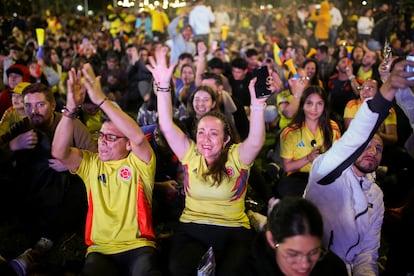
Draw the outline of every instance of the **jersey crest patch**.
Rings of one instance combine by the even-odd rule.
[[[226,173],[229,177],[233,177],[235,173],[234,174],[234,170],[233,167],[226,167]]]
[[[120,168],[118,172],[118,176],[123,180],[129,180],[131,177],[132,176],[132,172],[131,168],[127,167],[128,166],[124,166]]]

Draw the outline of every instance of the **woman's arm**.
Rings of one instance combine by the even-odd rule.
[[[150,57],[150,63],[147,67],[153,75],[154,79],[155,92],[157,96],[157,106],[160,128],[173,152],[174,152],[179,159],[183,158],[190,145],[189,139],[181,129],[173,122],[172,105],[170,82],[173,71],[175,67],[175,64],[171,64],[168,68],[166,62],[166,57],[168,50],[167,46],[157,48],[155,52],[155,57]]]
[[[241,161],[246,165],[250,165],[254,161],[261,149],[264,143],[265,139],[265,128],[264,113],[266,106],[266,102],[267,98],[256,98],[255,89],[256,78],[253,78],[249,84],[249,90],[251,98],[250,115],[250,122],[249,133],[247,137],[241,144],[238,149]]]

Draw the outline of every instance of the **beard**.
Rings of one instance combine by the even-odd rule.
[[[367,174],[370,173],[374,172],[378,168],[378,164],[374,164],[371,162],[364,166],[362,163],[364,162],[355,162],[354,165],[357,169],[363,173]]]

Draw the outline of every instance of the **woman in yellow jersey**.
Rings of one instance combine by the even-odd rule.
[[[280,155],[286,175],[276,186],[276,192],[278,196],[282,197],[290,195],[302,195],[307,183],[309,172],[313,161],[319,154],[324,152],[330,148],[335,140],[339,139],[341,134],[338,125],[334,121],[329,119],[327,93],[319,86],[312,85],[305,88],[300,99],[299,107],[294,118],[282,132],[280,136]]]
[[[184,169],[184,191],[186,196],[184,209],[181,215],[179,224],[173,235],[169,259],[169,268],[172,275],[196,275],[198,266],[203,255],[212,246],[216,262],[215,275],[246,275],[248,271],[247,263],[252,235],[248,218],[245,212],[245,198],[247,186],[247,181],[252,164],[263,146],[265,135],[264,115],[266,98],[255,98],[254,79],[250,82],[249,89],[251,97],[250,130],[247,138],[240,143],[232,130],[231,125],[221,112],[209,112],[200,117],[197,123],[196,140],[191,139],[174,124],[172,114],[172,104],[169,84],[173,69],[173,65],[167,68],[166,56],[169,49],[165,47],[156,50],[155,59],[151,58],[151,65],[149,69],[153,74],[156,86],[160,128],[171,148],[180,160]]]

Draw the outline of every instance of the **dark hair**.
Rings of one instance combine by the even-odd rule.
[[[323,234],[323,219],[317,207],[311,202],[305,198],[294,196],[287,196],[280,200],[280,202],[275,205],[268,218],[267,228],[272,234],[275,243],[282,243],[287,238],[299,235],[310,235],[318,238],[322,240]]]
[[[304,68],[309,63],[314,63],[315,65],[315,76],[311,79],[310,80],[310,85],[320,85],[319,68],[319,66],[317,60],[313,58],[310,58],[305,60],[301,67]]]
[[[185,24],[180,28],[180,32],[182,32],[186,30],[187,28],[191,28],[189,29],[193,30],[192,26],[189,24]]]
[[[224,71],[224,63],[220,58],[216,57],[215,57],[211,59],[207,62],[207,67],[209,67],[211,69],[223,69]]]
[[[221,183],[223,178],[227,177],[225,165],[227,161],[228,157],[228,152],[232,144],[241,142],[236,132],[227,118],[222,112],[218,111],[211,111],[201,116],[199,120],[197,121],[197,125],[195,131],[197,131],[199,123],[203,118],[210,116],[217,118],[223,123],[224,140],[230,137],[229,142],[225,145],[217,159],[212,162],[209,166],[209,171],[203,174],[204,179],[211,175],[213,181],[213,185],[219,186]],[[197,137],[196,135],[193,137]]]
[[[210,79],[214,79],[217,86],[222,85],[223,85],[223,79],[218,75],[214,73],[210,72],[205,72],[201,75],[201,79],[203,80]]]
[[[192,69],[195,75],[196,71],[196,69],[193,64],[189,63],[186,63],[182,65],[180,69],[180,75],[181,75],[184,68],[188,67]]]
[[[55,51],[55,49],[49,46],[44,46],[42,52],[42,57],[44,62],[46,66],[53,67],[56,71],[57,66],[58,65],[54,64],[51,58],[52,54],[52,51]]]
[[[179,60],[186,59],[186,58],[191,59],[192,63],[194,60],[194,58],[192,54],[185,52],[183,53],[181,53],[178,58]]]
[[[317,94],[321,97],[325,104],[324,109],[318,121],[318,124],[321,129],[324,143],[323,144],[325,150],[329,149],[332,145],[333,141],[333,131],[332,126],[330,122],[330,117],[328,103],[329,105],[328,98],[328,94],[324,90],[324,89],[317,85],[309,85],[303,92],[300,101],[298,110],[296,114],[288,126],[293,129],[302,129],[304,123],[306,118],[303,107],[307,98],[312,94]]]
[[[256,56],[258,55],[258,51],[257,50],[253,48],[248,48],[250,49],[247,49],[245,53],[247,58],[248,57]]]
[[[247,69],[248,64],[246,60],[240,57],[238,57],[234,59],[231,62],[231,67],[233,67],[245,70],[246,69]]]
[[[54,104],[55,102],[55,98],[52,91],[49,86],[46,85],[42,83],[33,83],[28,86],[22,91],[22,95],[24,96],[28,94],[41,93],[43,93],[44,94],[46,99],[49,103]]]
[[[321,53],[328,54],[328,51],[329,49],[327,45],[319,45],[317,48]]]
[[[193,102],[195,97],[195,94],[199,91],[203,91],[207,92],[210,96],[212,100],[212,102],[215,102],[216,103],[216,107],[211,110],[213,110],[217,108],[217,101],[216,96],[212,88],[208,86],[198,86],[191,94],[188,101],[187,102],[187,112],[190,117],[195,117],[195,111],[193,106]],[[196,128],[191,131],[196,132]],[[195,133],[193,133],[194,136],[192,137],[195,137]]]

